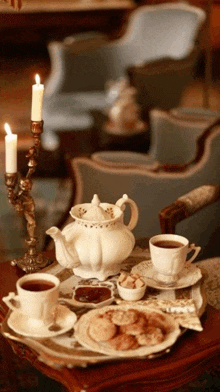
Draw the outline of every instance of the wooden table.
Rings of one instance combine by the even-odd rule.
[[[144,359],[120,360],[116,362],[111,362],[87,366],[86,368],[76,367],[71,369],[67,368],[54,369],[39,361],[35,352],[23,344],[7,339],[9,344],[12,346],[16,354],[27,359],[39,370],[44,374],[60,382],[71,392],[78,392],[83,390],[87,392],[110,391],[118,392],[122,384],[127,391],[133,392],[137,390],[146,391],[170,391],[174,388],[179,387],[201,375],[215,364],[219,363],[220,359],[220,341],[219,337],[220,323],[220,312],[209,305],[208,304],[206,310],[201,319],[204,330],[200,332],[188,331],[182,335],[172,348],[169,354],[151,360]],[[7,295],[9,291],[14,291],[16,280],[24,273],[16,267],[12,267],[9,262],[4,262],[0,264],[0,320],[3,320],[8,310],[6,305],[2,302],[1,298]],[[52,251],[46,253],[53,259],[54,255]]]
[[[148,129],[141,133],[131,136],[123,136],[111,134],[104,131],[103,127],[107,117],[101,110],[93,110],[90,112],[93,117],[93,126],[89,129],[68,131],[62,130],[56,131],[60,141],[59,149],[54,152],[60,154],[60,158],[65,157],[66,166],[68,167],[68,160],[80,156],[90,156],[97,151],[110,150],[123,150],[146,153],[149,149],[150,141],[150,134]],[[65,166],[64,162],[63,166]]]

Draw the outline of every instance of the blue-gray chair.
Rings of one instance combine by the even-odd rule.
[[[42,136],[42,145],[48,149],[55,149],[58,145],[59,141],[55,132],[61,130],[87,129],[91,127],[93,120],[89,110],[103,110],[107,105],[105,86],[108,81],[117,79],[126,75],[126,71],[129,66],[160,60],[168,57],[174,61],[187,58],[193,50],[201,27],[205,20],[205,13],[202,9],[190,5],[184,2],[168,3],[157,5],[147,5],[138,8],[131,13],[125,34],[120,38],[114,41],[108,42],[98,35],[85,36],[85,40],[80,38],[76,40],[70,38],[60,42],[52,42],[48,45],[48,49],[51,61],[51,72],[45,85],[45,94],[43,106],[44,132]],[[82,44],[82,50],[79,49]]]

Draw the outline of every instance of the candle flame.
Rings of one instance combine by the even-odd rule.
[[[8,123],[5,123],[4,127],[7,134],[8,135],[12,134],[11,128],[10,127]]]
[[[35,76],[35,78],[36,84],[39,85],[40,83],[40,77],[37,73]]]

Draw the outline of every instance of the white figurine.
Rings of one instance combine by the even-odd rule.
[[[136,93],[136,89],[130,85],[128,79],[124,78],[120,78],[117,82],[109,82],[108,91],[108,101],[113,103],[111,107],[107,108],[108,120],[104,126],[105,131],[109,133],[120,135],[128,135],[137,134],[144,131],[146,127],[145,123],[140,119],[140,108],[135,99]]]

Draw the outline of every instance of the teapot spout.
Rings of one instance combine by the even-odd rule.
[[[54,241],[58,240],[61,235],[62,237],[62,235],[61,231],[56,227],[54,226],[52,227],[46,231],[46,234],[50,235],[51,237]]]
[[[55,246],[56,259],[60,265],[66,268],[74,268],[78,267],[81,263],[77,252],[72,246],[72,243],[71,246],[71,250],[69,244],[66,240],[65,236],[62,233],[57,227],[54,226],[52,227],[46,231],[46,234],[50,235],[53,240],[54,240]]]

